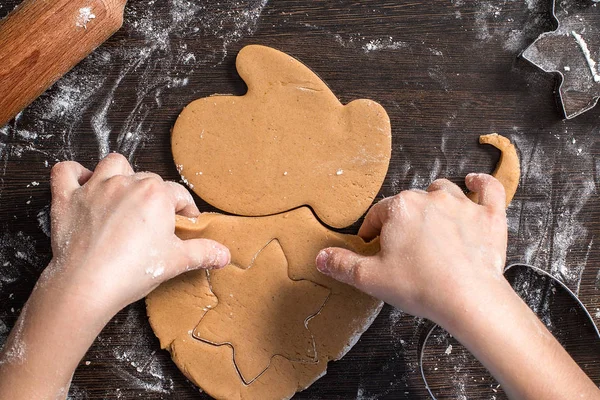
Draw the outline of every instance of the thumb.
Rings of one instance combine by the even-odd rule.
[[[231,256],[228,248],[221,244],[215,241],[207,239],[194,239],[184,240],[176,239],[179,241],[178,246],[179,254],[172,276],[176,276],[189,270],[202,269],[217,269],[222,268],[229,264],[231,260]]]
[[[368,292],[368,287],[370,287],[373,275],[374,262],[371,258],[357,254],[347,249],[339,248],[328,248],[321,251],[316,258],[317,269],[322,273],[331,277],[339,281],[355,287],[360,290]]]
[[[493,175],[472,173],[466,176],[465,181],[467,188],[476,194],[474,201],[479,204],[495,210],[504,212],[510,201],[507,200],[504,186]]]

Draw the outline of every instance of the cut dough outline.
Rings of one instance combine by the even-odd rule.
[[[237,372],[240,378],[247,387],[260,378],[270,367],[274,358],[279,357],[284,359],[292,363],[307,364],[316,364],[320,363],[316,347],[316,343],[314,340],[314,335],[308,327],[308,322],[312,319],[319,315],[329,299],[331,295],[331,292],[327,297],[325,301],[317,312],[310,316],[305,321],[305,325],[307,329],[310,332],[313,339],[313,343],[315,354],[315,359],[311,363],[304,360],[292,360],[280,354],[274,354],[271,358],[267,367],[251,380],[247,382],[244,378],[235,361],[235,349],[232,344],[228,342],[222,343],[216,343],[196,337],[192,332],[192,338],[201,342],[218,347],[225,346],[230,348],[232,352],[232,361]]]
[[[235,358],[236,347],[230,342],[214,342],[198,336],[196,334],[198,327],[209,312],[213,311],[218,307],[219,297],[215,294],[210,277],[210,270],[205,271],[210,292],[216,299],[216,305],[212,307],[202,315],[198,323],[191,333],[191,338],[213,346],[226,346],[230,348],[232,352],[232,362],[240,378],[245,385],[250,385],[258,379],[269,369],[275,357],[280,357],[292,363],[311,364],[319,364],[319,359],[316,342],[314,335],[308,325],[310,320],[318,316],[327,304],[332,294],[331,289],[322,285],[306,279],[293,279],[289,275],[289,269],[287,269],[286,274],[289,279],[294,282],[308,282],[327,290],[328,294],[317,310],[305,318],[304,323],[305,328],[311,336],[311,343],[314,355],[312,361],[300,359],[291,359],[282,354],[275,353],[271,356],[268,365],[257,375],[248,381],[241,371]],[[280,242],[277,238],[272,238],[254,255],[249,266],[245,268],[235,263],[231,263],[227,266],[235,267],[243,270],[251,269],[260,254],[273,242],[277,242],[279,248],[283,249]],[[282,253],[286,259],[286,265],[288,265],[287,256],[282,250]]]

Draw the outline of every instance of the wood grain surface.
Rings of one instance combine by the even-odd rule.
[[[52,84],[89,54],[122,26],[125,0],[96,2],[92,13],[89,0],[64,0],[49,2],[39,2],[35,0],[26,0],[20,4],[18,8],[0,23],[0,94],[0,126],[5,124],[45,91]]]
[[[300,59],[324,79],[343,102],[369,97],[383,104],[392,119],[393,153],[389,172],[380,197],[410,188],[425,188],[435,178],[444,177],[461,184],[467,172],[492,170],[498,156],[496,150],[478,145],[477,136],[495,131],[512,139],[520,152],[523,174],[520,187],[509,210],[509,262],[528,262],[553,273],[575,290],[600,325],[600,205],[598,201],[600,108],[569,121],[562,121],[554,93],[556,77],[540,71],[517,57],[541,32],[553,29],[550,1],[449,1],[340,1],[252,0],[244,1],[130,0],[126,7],[124,27],[0,132],[0,344],[5,340],[42,269],[51,257],[47,218],[50,199],[48,179],[50,166],[58,160],[73,159],[92,169],[102,155],[115,150],[127,155],[137,171],[150,170],[174,181],[179,178],[170,153],[169,132],[179,112],[189,101],[215,93],[244,94],[245,87],[234,70],[235,54],[246,44],[256,43],[276,47]],[[142,301],[126,308],[111,321],[86,356],[74,376],[71,399],[194,399],[207,397],[185,379],[158,344],[148,324]],[[331,363],[327,374],[296,399],[429,399],[418,370],[418,352],[429,324],[386,306],[372,327],[342,361]],[[536,275],[515,270],[512,278],[522,294],[596,383],[600,385],[600,342],[573,301],[560,289]],[[430,384],[438,399],[504,399],[501,386],[454,339],[437,330],[426,350],[425,361]],[[0,18],[6,15],[19,0],[0,0]],[[213,210],[197,198],[202,210]]]

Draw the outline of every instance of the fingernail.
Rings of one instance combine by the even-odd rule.
[[[214,268],[218,268],[216,269],[222,268],[226,266],[230,263],[231,259],[230,251],[226,248],[220,247],[215,248],[216,251],[215,264]]]
[[[316,263],[317,267],[318,270],[323,273],[327,273],[329,271],[328,269],[327,262],[329,257],[329,253],[325,250],[321,250],[316,259]]]
[[[467,183],[469,183],[480,174],[476,173],[470,173],[466,176],[465,181]]]

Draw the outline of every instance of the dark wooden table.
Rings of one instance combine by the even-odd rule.
[[[511,138],[520,150],[523,174],[519,191],[509,210],[509,262],[528,262],[553,273],[575,291],[600,325],[600,206],[598,202],[600,110],[593,110],[571,121],[562,121],[553,92],[557,77],[545,74],[518,58],[518,54],[542,32],[553,28],[550,0],[498,1],[294,1],[129,0],[124,28],[8,125],[0,129],[0,343],[4,342],[39,274],[51,256],[48,235],[49,169],[57,160],[74,159],[91,169],[106,150],[125,153],[138,171],[149,170],[176,181],[178,175],[170,155],[169,131],[182,107],[194,99],[216,93],[243,94],[245,89],[234,68],[235,55],[245,44],[258,43],[276,47],[302,60],[321,76],[344,103],[361,97],[377,100],[388,110],[393,126],[393,158],[381,195],[386,197],[406,188],[425,188],[434,178],[445,177],[460,184],[469,171],[491,171],[498,156],[494,150],[477,145],[477,136],[495,131]],[[124,398],[175,399],[206,398],[177,370],[166,352],[160,351],[146,318],[142,301],[123,310],[110,322],[76,371],[70,396],[75,399]],[[386,306],[370,330],[342,361],[330,364],[328,374],[296,399],[428,399],[418,368],[418,350],[429,324]],[[589,323],[564,291],[537,276],[517,271],[514,278],[521,292],[596,383],[600,383],[600,346]],[[424,354],[429,381],[437,398],[480,399],[506,398],[490,375],[453,338],[437,331]],[[0,17],[4,16],[20,1],[0,0]],[[202,210],[212,210],[197,198]]]

